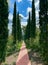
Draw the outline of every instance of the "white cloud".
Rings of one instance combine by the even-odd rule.
[[[13,19],[13,14],[9,13],[8,19],[11,20]]]
[[[25,17],[21,14],[18,15],[20,16],[24,19],[28,19],[28,15],[27,17]]]
[[[27,17],[26,15],[26,17],[21,14],[18,15],[21,16],[21,27],[24,26],[28,25],[27,24],[28,15]]]
[[[27,24],[27,22],[21,22],[21,26],[26,26]]]
[[[17,0],[17,2],[21,2],[23,0]]]
[[[40,12],[36,11],[36,17],[39,17],[39,13]]]
[[[11,34],[12,30],[12,22],[11,22],[13,18],[13,14],[9,13],[8,20],[9,18],[8,30],[9,28],[9,34]]]
[[[35,0],[35,4],[36,12],[36,24],[40,23],[39,22],[39,0]],[[40,26],[38,25],[37,25],[38,27]]]
[[[11,34],[12,30],[12,23],[9,23],[8,26],[9,34]]]
[[[32,8],[30,7],[28,7],[27,10],[27,15],[30,11],[31,13]]]
[[[9,0],[6,1],[9,3]]]
[[[37,3],[35,0],[35,7],[38,7],[39,5],[39,0],[37,0]]]

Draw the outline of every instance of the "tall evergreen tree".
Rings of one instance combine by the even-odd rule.
[[[17,32],[17,40],[20,41],[21,41],[22,37],[22,32],[21,27],[21,23],[19,15],[19,13],[18,11],[17,17],[17,21],[16,24],[17,22],[16,29],[17,27],[16,31],[17,30],[16,34]]]
[[[36,22],[35,11],[35,7],[34,0],[32,2],[32,14],[31,25],[31,38],[35,38],[36,32]]]
[[[0,65],[1,65],[1,64],[5,59],[6,51],[6,47],[8,36],[8,5],[7,0],[0,0]]]
[[[13,39],[13,43],[16,44],[16,2],[14,3],[14,7],[13,18],[12,27],[12,31]]]
[[[47,64],[46,64],[44,65],[48,65],[48,64],[47,62],[48,62],[48,44],[47,39],[48,35],[47,32],[48,34],[47,27],[47,0],[40,0],[40,11],[39,15],[40,13],[39,19],[40,17],[40,23],[39,21],[40,25],[40,32],[41,30],[40,35],[40,42],[41,52],[42,58],[44,61],[45,62],[47,63]]]
[[[47,34],[46,32],[47,36],[47,44],[48,42],[48,0],[47,1]]]
[[[28,22],[27,26],[26,27],[25,38],[25,39],[29,39],[30,37],[30,11],[29,13],[29,17],[27,22]]]

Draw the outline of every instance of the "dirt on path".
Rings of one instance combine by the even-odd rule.
[[[1,64],[3,65],[15,65],[16,63],[17,58],[18,54],[19,53],[15,53],[7,57],[6,58],[6,59],[4,63]]]

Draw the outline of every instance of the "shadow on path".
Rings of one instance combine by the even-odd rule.
[[[29,57],[29,58],[31,61],[31,65],[44,65],[41,63],[43,63],[37,52],[34,52],[30,51],[29,53],[28,51]]]

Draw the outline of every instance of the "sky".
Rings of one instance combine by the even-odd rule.
[[[22,17],[21,21],[21,25],[26,25],[27,24],[28,14],[30,11],[31,13],[32,7],[31,9],[32,5],[32,0],[13,0],[8,0],[9,13],[8,20],[9,18],[9,26],[8,27],[11,33],[12,25],[13,13],[14,6],[14,2],[16,1],[17,11],[18,13],[19,11],[19,15]],[[39,0],[35,0],[35,4],[36,14],[36,21],[39,21],[38,20],[39,16],[38,12],[39,14]],[[39,22],[35,22],[37,23]]]

